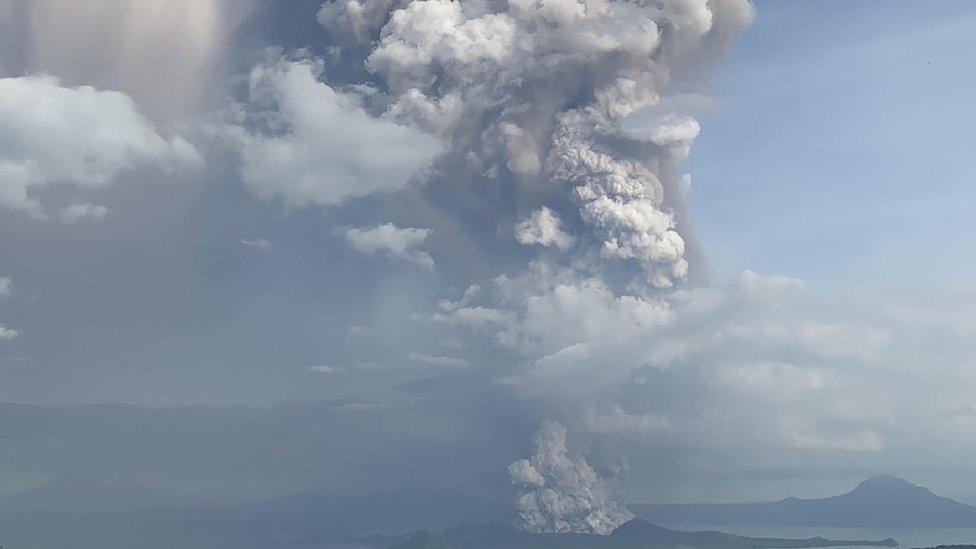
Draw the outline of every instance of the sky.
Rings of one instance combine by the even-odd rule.
[[[968,153],[974,113],[966,91],[972,84],[974,72],[964,67],[972,42],[974,20],[971,6],[964,2],[902,3],[880,10],[871,2],[827,2],[809,3],[759,2],[757,19],[717,69],[709,89],[722,106],[702,118],[703,130],[688,161],[696,183],[692,210],[715,272],[725,276],[746,267],[798,276],[826,293],[853,287],[862,292],[878,284],[879,272],[898,272],[881,280],[884,286],[932,285],[932,271],[940,272],[938,286],[964,287],[973,274],[973,264],[956,247],[973,235],[971,175],[974,161]]]
[[[971,144],[976,113],[970,98],[976,8],[969,2],[769,2],[672,0],[656,3],[587,0],[294,2],[146,1],[98,0],[83,10],[70,1],[0,0],[0,352],[0,401],[48,406],[119,404],[260,415],[285,433],[315,432],[314,442],[241,431],[239,436],[274,446],[268,461],[239,467],[271,478],[293,453],[310,453],[321,465],[244,492],[265,495],[312,486],[351,493],[417,484],[475,491],[510,484],[524,527],[604,532],[627,518],[618,501],[719,501],[830,494],[869,474],[896,473],[970,496],[976,487],[960,485],[976,442],[973,261],[966,246],[974,236]],[[85,447],[67,429],[52,439],[9,450],[20,478],[37,480],[75,470],[67,458],[30,471],[31,453]],[[546,506],[545,489],[561,500],[587,502],[593,512]],[[200,440],[175,428],[170,447]],[[377,456],[406,456],[391,472]],[[349,475],[348,464],[368,456],[369,465]],[[93,455],[79,471],[93,471],[105,456]]]

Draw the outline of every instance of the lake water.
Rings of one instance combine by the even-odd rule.
[[[718,530],[728,533],[754,537],[799,538],[808,538],[818,536],[838,540],[879,540],[889,538],[895,539],[901,548],[931,547],[947,544],[976,544],[976,528],[938,528],[916,529],[881,529],[778,526],[709,525],[691,524],[660,524],[668,527],[681,530]]]

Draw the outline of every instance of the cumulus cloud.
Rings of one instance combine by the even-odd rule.
[[[20,336],[20,332],[18,330],[9,328],[1,324],[0,325],[0,340],[8,340],[16,338]]]
[[[8,296],[12,294],[13,287],[13,283],[11,279],[7,277],[0,277],[0,297],[4,296]]]
[[[395,191],[404,187],[443,150],[440,140],[424,132],[386,119],[374,117],[366,111],[357,95],[340,91],[320,81],[323,66],[313,59],[281,60],[254,67],[249,76],[249,103],[242,105],[242,121],[224,128],[224,134],[240,155],[242,180],[251,192],[263,199],[280,198],[291,208],[311,205],[330,206],[375,193]]]
[[[38,217],[45,217],[41,204],[29,193],[33,187],[58,183],[71,183],[84,187],[101,187],[110,183],[124,170],[149,163],[166,169],[198,165],[202,161],[193,146],[180,137],[165,138],[138,111],[133,101],[123,93],[95,89],[89,86],[65,87],[54,76],[27,76],[12,78],[0,78],[0,181],[0,206],[27,212]],[[72,209],[68,215],[79,212]]]
[[[345,231],[345,239],[349,246],[358,251],[365,253],[373,253],[382,252],[389,256],[412,262],[432,270],[435,265],[430,254],[417,248],[423,245],[430,233],[430,229],[412,228],[400,228],[391,223],[381,225],[369,228],[351,228]]]
[[[518,242],[527,245],[537,244],[543,246],[554,246],[561,250],[568,250],[574,243],[574,238],[562,230],[560,217],[548,208],[543,207],[532,213],[530,217],[518,223],[516,227],[515,235]]]
[[[513,462],[508,469],[511,479],[518,492],[516,504],[523,528],[531,532],[573,532],[606,535],[634,516],[618,500],[612,483],[598,474],[582,457],[572,454],[567,445],[567,430],[562,424],[546,423],[533,438],[534,451],[531,457]]]

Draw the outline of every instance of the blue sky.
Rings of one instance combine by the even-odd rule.
[[[938,272],[939,284],[960,284],[972,278],[976,264],[967,250],[976,235],[974,175],[976,171],[976,107],[972,99],[976,76],[972,61],[976,45],[976,7],[970,2],[758,2],[758,18],[716,70],[710,90],[722,105],[701,119],[703,130],[687,163],[696,185],[691,210],[717,276],[722,279],[743,268],[798,276],[822,293],[881,284],[910,286],[930,280]]]

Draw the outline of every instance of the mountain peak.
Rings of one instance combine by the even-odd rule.
[[[693,504],[632,506],[632,510],[643,518],[666,524],[763,524],[878,528],[885,527],[976,527],[976,508],[936,494],[928,489],[891,475],[883,475],[867,479],[845,494],[815,499],[803,499],[789,498],[775,502],[727,504]]]
[[[867,479],[863,481],[854,489],[852,493],[865,494],[881,494],[885,495],[903,493],[915,493],[927,490],[899,477],[892,475],[879,475]]]
[[[610,536],[619,537],[624,537],[645,536],[651,534],[658,534],[671,532],[669,530],[640,518],[635,518],[619,526]]]

